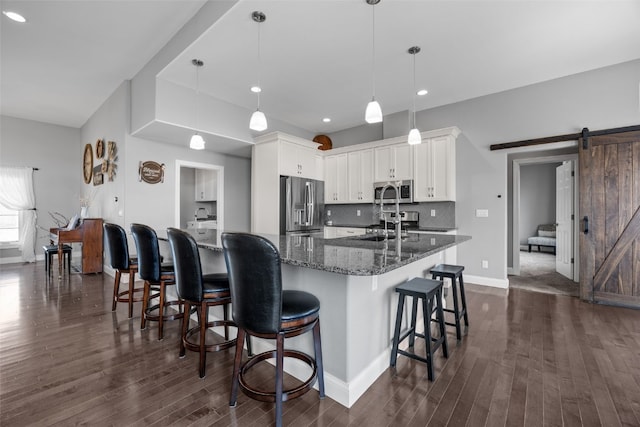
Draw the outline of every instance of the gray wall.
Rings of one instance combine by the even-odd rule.
[[[551,163],[545,164],[522,165],[520,169],[520,215],[519,228],[520,244],[525,246],[528,237],[536,235],[537,228],[539,224],[546,224],[555,223],[556,211],[556,169],[562,163]]]
[[[82,151],[80,147],[80,130],[78,129],[4,116],[0,116],[0,166],[35,167],[40,169],[34,172],[34,189],[36,198],[37,218],[37,225],[47,230],[56,225],[48,212],[58,212],[69,218],[80,211],[79,198],[81,193],[82,173]],[[41,245],[48,244],[49,233],[38,227],[36,247],[36,255],[42,256]],[[18,261],[19,253],[16,249],[0,250],[0,258]]]

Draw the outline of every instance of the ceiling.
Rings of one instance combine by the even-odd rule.
[[[205,61],[199,75],[199,92],[254,111],[258,97],[248,89],[260,79],[262,88],[261,107],[268,119],[277,119],[313,133],[328,133],[364,124],[364,109],[372,94],[375,74],[375,93],[385,115],[413,108],[412,59],[406,49],[417,44],[422,50],[416,57],[416,87],[429,89],[429,94],[415,99],[417,110],[443,105],[640,58],[640,1],[542,1],[468,1],[384,0],[372,7],[363,0],[313,0],[255,1],[241,0],[160,73],[158,77],[189,88],[195,88],[195,68],[190,64],[193,57]],[[195,14],[205,1],[174,0],[70,1],[2,1],[2,10],[13,9],[26,15],[28,23],[21,26],[1,17],[1,114],[74,127],[80,127],[124,80],[132,78],[173,35]],[[268,19],[261,25],[250,19],[253,10],[263,11]],[[375,67],[372,63],[372,12],[375,12]],[[261,67],[258,60],[258,25],[261,32]],[[331,117],[331,123],[322,123],[323,117]]]

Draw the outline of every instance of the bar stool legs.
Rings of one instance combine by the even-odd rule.
[[[448,278],[451,280],[452,284],[453,309],[444,309],[445,312],[453,313],[454,317],[454,322],[445,322],[446,325],[455,326],[457,340],[461,340],[462,336],[461,319],[464,319],[465,329],[465,335],[469,326],[463,277],[462,273],[465,267],[456,265],[440,264],[430,270],[433,280]],[[457,297],[459,292],[460,298]]]
[[[390,365],[395,367],[398,353],[405,356],[427,363],[428,379],[433,382],[434,376],[433,361],[434,355],[438,348],[442,347],[444,358],[448,357],[448,351],[442,301],[442,281],[419,278],[415,278],[395,288],[399,295]],[[414,353],[399,349],[399,344],[409,336],[409,347],[413,348],[416,336],[425,339],[426,357],[419,356]],[[411,324],[407,332],[400,334],[405,297],[413,297]],[[422,304],[424,328],[424,335],[416,332],[418,299],[422,300]],[[431,332],[431,322],[438,323],[439,337],[432,337]],[[436,319],[430,318],[435,300]]]

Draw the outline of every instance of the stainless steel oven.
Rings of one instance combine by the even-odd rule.
[[[380,182],[374,183],[374,195],[375,203],[379,203],[382,198],[385,203],[390,202],[395,204],[396,196],[396,192],[393,186],[386,187],[383,195],[382,192],[383,188],[388,184],[392,184],[398,188],[399,196],[399,203],[413,203],[413,180],[405,180],[403,181],[398,181]]]

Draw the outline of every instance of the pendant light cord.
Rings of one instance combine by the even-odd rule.
[[[413,128],[416,128],[416,108],[415,104],[416,86],[416,68],[415,64],[416,60],[416,53],[414,53],[413,56],[413,96],[412,94],[413,102]]]
[[[376,98],[375,97],[376,75],[375,74],[375,4],[372,4],[372,99]]]
[[[258,88],[259,86],[260,90],[258,93],[258,111],[260,108],[260,93],[262,89],[261,86],[261,22],[258,22],[258,64],[259,62],[258,69]]]

